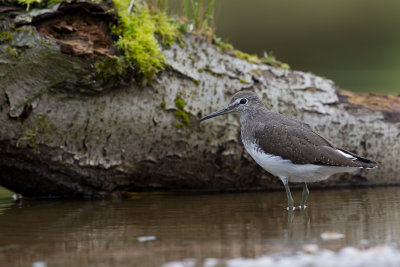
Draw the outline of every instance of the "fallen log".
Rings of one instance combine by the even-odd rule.
[[[162,50],[166,60],[166,67],[156,75],[153,81],[144,86],[136,81],[133,74],[112,82],[99,76],[94,64],[98,58],[118,54],[112,45],[112,37],[106,25],[118,18],[97,4],[89,3],[61,4],[52,9],[29,12],[16,8],[0,8],[0,157],[0,185],[26,196],[41,197],[61,196],[102,197],[120,194],[125,191],[174,190],[222,190],[269,189],[281,186],[279,180],[261,169],[245,151],[240,140],[239,119],[231,115],[213,120],[200,125],[197,121],[200,117],[225,106],[234,93],[245,88],[254,90],[271,110],[293,116],[309,124],[315,130],[338,146],[379,162],[379,170],[339,175],[315,186],[399,184],[400,178],[400,97],[367,94],[361,95],[339,89],[333,81],[305,72],[289,70],[260,63],[252,63],[224,52],[218,45],[211,44],[202,36],[186,34],[180,42]]]

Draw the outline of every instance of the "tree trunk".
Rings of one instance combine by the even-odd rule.
[[[110,84],[100,79],[93,65],[95,58],[113,53],[112,44],[105,42],[104,46],[88,45],[81,41],[94,37],[71,40],[56,39],[47,28],[54,24],[54,11],[63,13],[59,22],[69,14],[76,14],[62,5],[56,10],[40,10],[41,15],[20,11],[0,9],[0,31],[8,33],[1,35],[0,58],[0,185],[27,196],[70,196],[101,197],[128,191],[161,190],[217,190],[269,188],[280,186],[280,182],[257,165],[244,150],[240,140],[240,124],[238,118],[231,115],[216,118],[199,124],[197,118],[228,105],[231,95],[244,88],[252,88],[271,110],[293,116],[305,122],[336,145],[379,162],[379,169],[335,176],[325,182],[314,185],[397,184],[400,180],[400,99],[396,97],[371,95],[359,95],[338,89],[333,82],[310,73],[281,69],[262,64],[254,64],[221,52],[218,48],[206,42],[204,37],[188,34],[184,38],[184,47],[174,43],[171,48],[163,51],[167,61],[165,70],[160,72],[152,83],[141,87],[131,79]],[[106,12],[102,16],[94,3],[91,16],[95,25],[106,25],[115,18]],[[95,35],[103,40],[111,40],[107,27],[99,26]]]

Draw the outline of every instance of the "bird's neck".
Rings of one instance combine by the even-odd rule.
[[[247,122],[253,117],[252,113],[246,112],[244,113],[239,114],[240,118],[240,121],[243,128]]]
[[[255,107],[251,109],[247,109],[246,111],[242,112],[239,114],[242,127],[246,125],[248,122],[253,121],[255,120],[256,114],[270,111],[263,106],[259,106],[261,107]]]

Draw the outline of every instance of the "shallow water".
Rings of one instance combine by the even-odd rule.
[[[24,199],[15,201],[8,195],[0,190],[0,266],[30,266],[35,262],[44,262],[49,266],[160,266],[167,262],[186,259],[197,259],[198,264],[207,258],[228,259],[240,257],[253,258],[264,254],[296,251],[306,244],[316,244],[323,248],[337,250],[346,246],[365,247],[385,244],[386,245],[400,246],[400,187],[372,188],[337,190],[311,190],[306,211],[296,210],[292,216],[285,210],[286,198],[284,191],[269,192],[223,193],[136,194],[132,199],[103,201],[41,201]],[[320,235],[325,232],[336,232],[344,234],[344,238],[337,240],[323,240]],[[299,202],[301,191],[293,192],[295,201]]]

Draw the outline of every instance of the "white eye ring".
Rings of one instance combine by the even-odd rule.
[[[242,98],[239,103],[243,105],[247,103],[249,101],[245,98]]]

